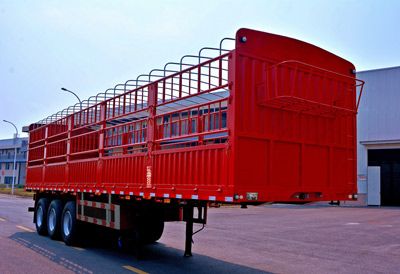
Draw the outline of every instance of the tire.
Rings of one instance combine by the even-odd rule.
[[[158,241],[161,237],[163,233],[164,227],[164,221],[160,220],[156,220],[158,221],[153,222],[151,228],[149,228],[146,234],[145,241],[146,244],[150,244]]]
[[[61,225],[61,234],[62,238],[66,245],[73,245],[77,243],[78,235],[78,224],[76,218],[76,205],[74,201],[70,201],[66,203],[62,212]]]
[[[46,198],[40,198],[36,206],[35,213],[35,223],[36,229],[38,234],[43,236],[47,235],[47,213],[49,202],[50,201]]]
[[[121,231],[113,237],[112,247],[122,252],[131,251],[133,247],[135,251],[142,246],[154,243],[160,239],[162,235],[164,228],[164,222],[162,219],[154,218],[149,218],[143,219],[143,217],[136,226],[136,228],[123,231]]]
[[[61,221],[62,211],[62,202],[59,200],[53,200],[50,204],[48,209],[47,216],[47,231],[50,238],[54,240],[60,238]]]
[[[155,217],[151,218],[147,217],[147,218],[142,219],[138,225],[136,233],[136,237],[139,242],[143,244],[150,244],[155,242],[159,240],[161,237],[163,233],[164,227],[164,221],[160,218]]]

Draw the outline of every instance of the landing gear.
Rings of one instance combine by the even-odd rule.
[[[186,227],[185,246],[184,257],[191,257],[192,255],[192,250],[193,238],[192,240],[193,232],[193,218],[194,210],[193,206],[189,205],[188,205],[186,210],[187,210],[186,214],[188,215],[186,221]]]
[[[190,257],[192,256],[192,252],[193,236],[195,234],[203,229],[205,224],[206,224],[207,214],[207,204],[205,203],[197,203],[199,204],[188,203],[183,209],[184,217],[183,221],[186,221],[186,227],[185,246],[184,257]],[[203,224],[203,228],[193,233],[193,225],[194,223],[198,223]],[[197,217],[195,219],[194,215],[194,211],[195,207],[197,209],[198,213]]]

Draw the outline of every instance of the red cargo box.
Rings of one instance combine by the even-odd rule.
[[[233,50],[223,50],[222,45],[227,39],[222,41],[215,58],[202,55],[205,51],[213,52],[213,48],[202,49],[198,55],[184,56],[179,63],[168,63],[164,68],[119,85],[85,101],[83,111],[78,104],[30,126],[30,139],[26,189],[118,194],[149,197],[238,202],[345,200],[356,194],[356,114],[363,83],[355,79],[355,68],[350,62],[310,44],[282,36],[241,28],[237,33]]]

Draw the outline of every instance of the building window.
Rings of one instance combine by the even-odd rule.
[[[5,176],[4,179],[4,183],[7,184],[12,184],[13,178],[12,176]],[[15,182],[16,184],[16,181]]]
[[[13,165],[14,167],[13,163],[6,163],[5,165],[5,169],[8,170],[13,169]]]

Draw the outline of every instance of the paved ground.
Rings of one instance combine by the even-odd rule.
[[[195,235],[194,258],[183,258],[184,234],[184,223],[169,223],[159,243],[146,247],[137,254],[131,253],[124,253],[93,243],[83,248],[74,248],[38,235],[33,232],[32,214],[25,209],[33,204],[30,199],[0,195],[0,273],[133,273],[268,273],[400,273],[400,208],[331,207],[324,205],[273,205],[244,208],[230,207],[210,209],[208,223],[205,230]]]

